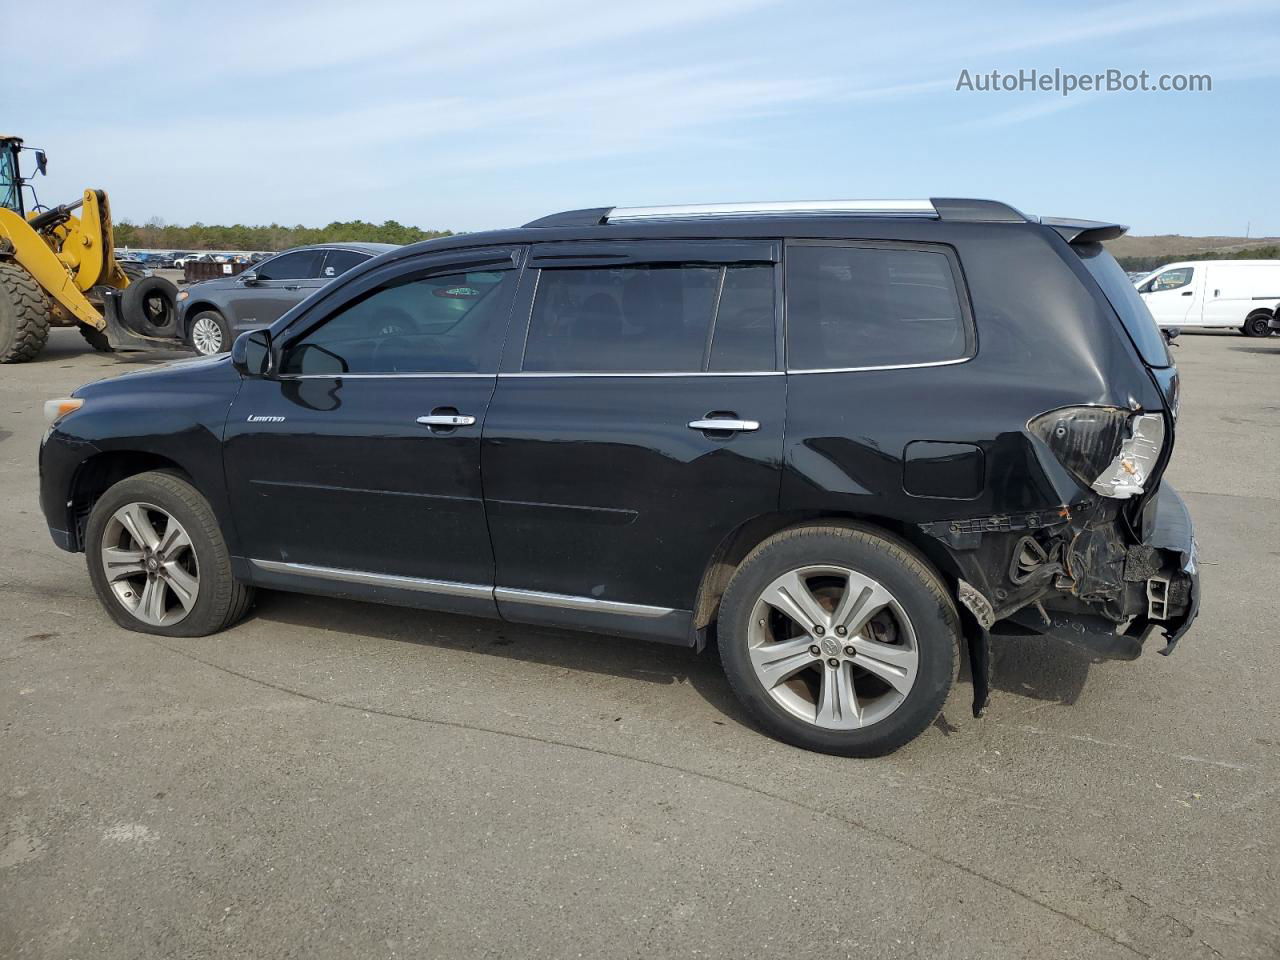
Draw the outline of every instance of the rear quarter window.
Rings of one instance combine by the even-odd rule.
[[[957,267],[948,252],[920,247],[800,242],[788,244],[786,255],[787,367],[792,370],[852,369],[939,363],[964,359],[972,353],[974,338],[962,305]]]

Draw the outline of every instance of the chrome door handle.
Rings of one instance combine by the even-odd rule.
[[[753,420],[718,418],[692,420],[688,425],[690,429],[705,431],[743,432],[757,431],[761,423]]]
[[[430,426],[453,427],[474,425],[476,421],[475,416],[456,414],[433,414],[416,418],[417,423]]]

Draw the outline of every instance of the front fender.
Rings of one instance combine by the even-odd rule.
[[[159,468],[176,469],[187,475],[198,491],[208,500],[232,552],[236,546],[222,463],[222,440],[228,412],[241,383],[225,356],[171,364],[80,388],[75,395],[85,401],[80,409],[59,421],[45,436],[40,449],[40,502],[55,542],[65,549],[82,550],[79,535],[90,507],[102,487],[131,474]]]

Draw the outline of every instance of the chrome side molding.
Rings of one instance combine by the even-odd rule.
[[[333,582],[399,589],[432,594],[492,600],[643,618],[658,618],[677,612],[674,608],[609,601],[587,596],[570,595],[469,583],[412,577],[272,560],[250,559],[249,563],[260,570]]]
[[[289,574],[334,582],[393,588],[444,595],[465,597],[488,598],[492,596],[492,586],[488,585],[419,578],[288,562],[254,559],[249,563],[258,568],[269,572]]]
[[[586,611],[646,618],[657,618],[676,612],[673,608],[643,605],[603,600],[592,597],[551,593],[511,588],[495,587],[493,591],[495,600]]]

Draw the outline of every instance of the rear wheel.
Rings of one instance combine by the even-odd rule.
[[[733,690],[760,724],[779,739],[808,749],[849,756],[875,756],[894,751],[921,733],[935,719],[945,700],[958,667],[959,618],[942,580],[908,545],[870,528],[813,526],[784,531],[757,547],[740,566],[723,597],[718,630],[720,655]]]
[[[229,553],[209,504],[187,481],[170,472],[149,472],[128,478],[112,486],[93,506],[86,529],[85,544],[90,577],[99,599],[117,625],[144,633],[188,637],[209,635],[233,624],[246,613],[252,599],[252,588],[233,578]]]
[[[217,311],[206,310],[197,313],[188,320],[188,343],[195,352],[203,356],[209,356],[228,351],[232,340],[231,330],[226,320]]]
[[[38,355],[48,340],[50,324],[50,308],[43,291],[31,275],[21,266],[12,262],[0,262],[0,363],[16,363],[30,361]]]
[[[1270,327],[1271,313],[1266,311],[1257,311],[1249,316],[1240,330],[1244,335],[1252,337],[1269,337],[1272,332]]]

